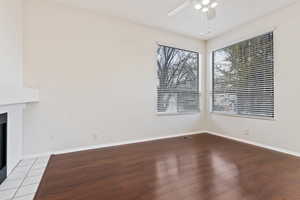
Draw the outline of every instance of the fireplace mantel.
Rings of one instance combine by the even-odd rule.
[[[0,88],[0,106],[6,106],[14,104],[23,104],[33,102],[38,102],[39,100],[38,90],[29,88],[17,88],[4,87]]]

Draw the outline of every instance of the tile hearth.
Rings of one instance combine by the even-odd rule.
[[[45,156],[47,157],[42,157],[38,158],[22,160],[13,171],[7,178],[0,186],[0,200],[33,200],[35,194],[44,172],[48,163],[49,156]]]

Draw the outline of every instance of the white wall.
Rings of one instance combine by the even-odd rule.
[[[0,0],[0,88],[9,87],[22,87],[22,48],[21,46],[22,42],[22,26],[21,22],[22,10],[22,0]]]
[[[89,11],[69,7],[49,1],[27,0],[25,4],[24,17],[24,44],[25,82],[27,86],[40,89],[40,103],[28,106],[25,112],[24,130],[25,138],[24,154],[29,155],[68,149],[77,147],[126,141],[131,140],[144,139],[200,130],[203,126],[202,115],[157,116],[155,111],[156,105],[156,41],[174,46],[194,50],[205,54],[205,43],[194,39],[134,24],[114,18],[102,16]]]
[[[270,30],[275,27],[274,35],[275,51],[275,113],[276,117],[275,121],[270,121],[223,116],[212,114],[208,114],[208,130],[251,141],[282,148],[293,151],[300,152],[299,116],[300,110],[299,104],[300,100],[300,87],[299,80],[300,70],[298,58],[299,58],[300,34],[300,2],[290,7],[277,12],[231,31],[215,39],[208,41],[207,46],[208,54],[214,49],[219,48],[238,40],[245,39]],[[246,129],[250,129],[250,136],[244,134]],[[212,65],[208,61],[208,69]],[[210,88],[210,82],[208,82],[208,88]]]

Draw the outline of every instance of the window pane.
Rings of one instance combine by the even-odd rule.
[[[253,116],[274,117],[274,96],[273,61],[273,33],[268,33],[233,45],[213,52],[213,111],[222,112],[232,114]]]
[[[157,106],[158,112],[165,113],[178,113],[195,112],[199,112],[199,54],[195,52],[159,45],[157,52],[157,74],[158,78],[157,89]]]

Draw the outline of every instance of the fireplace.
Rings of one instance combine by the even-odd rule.
[[[0,114],[0,184],[6,179],[7,175],[7,114]]]

